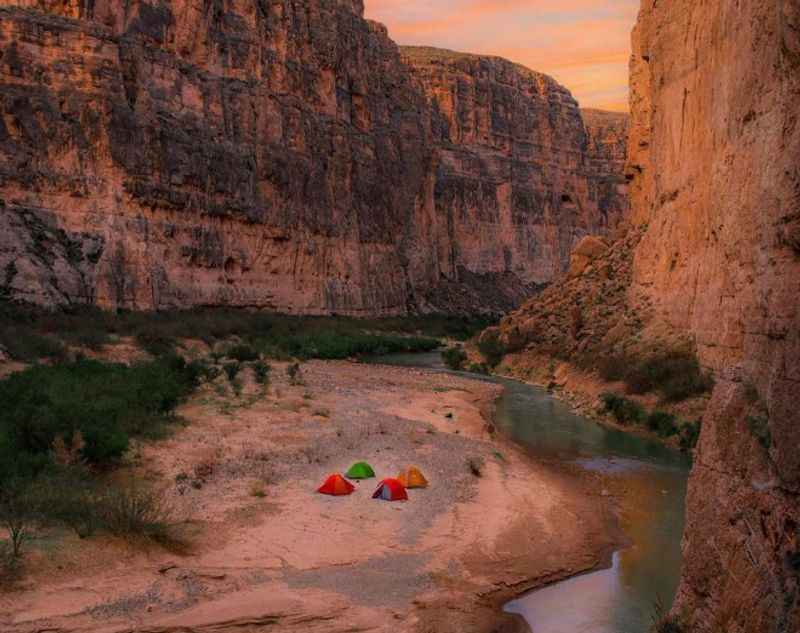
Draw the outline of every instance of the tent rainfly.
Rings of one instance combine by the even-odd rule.
[[[428,486],[428,481],[417,467],[413,466],[409,466],[398,475],[397,479],[401,484],[407,488],[424,488]]]
[[[396,501],[407,500],[408,498],[405,487],[396,479],[389,478],[383,480],[378,487],[373,495],[373,499],[380,499],[388,501]]]
[[[338,473],[336,473],[329,476],[322,485],[318,488],[318,492],[324,494],[335,496],[342,496],[351,494],[355,489],[355,487]]]
[[[375,477],[375,473],[372,467],[366,462],[361,461],[353,464],[346,473],[346,477],[350,479],[357,480],[366,479]]]

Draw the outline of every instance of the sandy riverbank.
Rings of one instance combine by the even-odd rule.
[[[594,567],[607,558],[615,540],[609,509],[593,481],[534,462],[509,443],[488,433],[486,420],[501,387],[432,371],[341,362],[310,362],[303,366],[305,385],[290,386],[279,364],[266,394],[248,378],[240,398],[207,385],[179,411],[188,424],[168,440],[139,447],[132,468],[165,488],[177,515],[187,520],[190,550],[180,555],[155,548],[146,549],[103,537],[84,540],[65,534],[43,534],[30,545],[25,579],[14,590],[0,595],[0,629],[13,633],[40,631],[256,631],[273,624],[280,631],[414,631],[435,632],[496,630],[513,622],[499,614],[500,604],[526,590]],[[411,491],[408,503],[389,503],[370,499],[376,481],[363,482],[351,497],[333,498],[315,494],[315,489],[329,472],[343,471],[357,459],[369,459],[380,476],[394,476],[405,464],[418,464],[432,483],[427,490]],[[469,471],[468,459],[482,464],[480,478]]]

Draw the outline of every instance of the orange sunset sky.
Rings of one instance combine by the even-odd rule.
[[[365,0],[366,17],[385,23],[393,39],[400,44],[428,45],[481,54],[498,55],[553,76],[570,90],[582,106],[618,110],[628,110],[628,61],[630,53],[630,32],[635,22],[641,0]]]

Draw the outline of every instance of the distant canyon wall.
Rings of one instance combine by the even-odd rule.
[[[360,0],[256,1],[250,0],[57,2],[22,0],[0,9],[0,297],[51,306],[87,303],[109,308],[158,309],[221,305],[263,308],[295,313],[375,315],[423,311],[494,312],[508,309],[565,268],[571,246],[586,233],[605,232],[625,210],[624,182],[607,126],[584,122],[573,98],[551,79],[501,60],[469,57],[470,63],[448,61],[430,73],[431,64],[398,50],[381,25],[365,20]],[[446,110],[448,90],[458,110]],[[625,126],[614,124],[613,133],[625,135]]]

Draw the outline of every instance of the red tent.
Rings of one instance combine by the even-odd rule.
[[[397,479],[387,478],[382,481],[373,495],[373,499],[381,499],[389,501],[396,501],[407,500],[408,498],[405,487]]]
[[[350,495],[355,490],[354,486],[342,477],[338,472],[330,475],[318,490],[319,493],[336,496]]]

